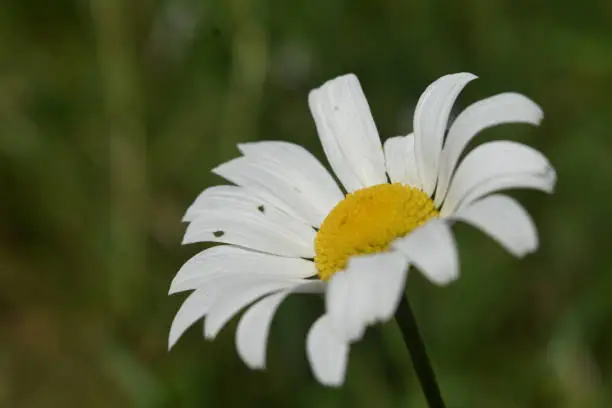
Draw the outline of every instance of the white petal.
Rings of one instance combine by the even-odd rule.
[[[332,168],[348,192],[386,182],[385,167],[382,147],[378,134],[369,106],[357,77],[351,73],[328,81],[319,88],[312,90],[309,95],[309,104],[323,148]]]
[[[264,219],[272,223],[280,225],[296,236],[305,237],[307,242],[310,238],[313,231],[310,225],[281,210],[266,198],[266,193],[258,189],[224,185],[210,187],[202,192],[188,209],[182,220],[192,222],[198,220],[202,221],[214,217],[220,212],[229,212],[234,211],[258,219]]]
[[[345,377],[349,350],[349,346],[347,342],[340,339],[331,326],[328,316],[323,315],[314,323],[309,332],[307,338],[307,355],[316,379],[322,384],[328,386],[337,387],[343,384]]]
[[[423,190],[426,194],[431,195],[436,185],[439,158],[442,148],[444,137],[448,124],[448,120],[455,101],[465,85],[477,77],[470,73],[458,73],[441,77],[430,85],[421,96],[415,110],[413,128],[414,127],[416,159],[420,178],[423,184]]]
[[[493,183],[495,179],[507,180],[511,178],[515,180],[522,176],[535,176],[549,181],[554,171],[546,158],[538,151],[523,144],[509,141],[494,141],[479,146],[469,153],[459,166],[453,178],[441,211],[443,217],[453,213],[467,196],[471,194],[474,189],[481,188],[483,184]]]
[[[185,331],[198,320],[206,316],[217,299],[225,296],[233,290],[246,286],[252,286],[254,282],[264,280],[269,283],[270,278],[259,278],[255,276],[244,274],[238,275],[226,275],[218,276],[213,279],[209,280],[205,286],[199,288],[188,296],[179,309],[172,323],[169,336],[169,348],[171,348]]]
[[[228,202],[232,202],[232,206],[246,206],[253,204],[257,207],[262,204],[259,198],[247,192],[247,190],[239,187],[226,185],[209,187],[202,191],[194,201],[188,208],[182,220],[184,222],[190,222],[194,220],[203,213],[210,211],[216,211],[223,208]]]
[[[546,174],[521,174],[504,177],[500,177],[489,180],[470,191],[461,201],[456,211],[459,211],[470,206],[475,201],[493,192],[504,190],[521,188],[522,189],[533,189],[545,192],[549,194],[553,192],[556,181],[556,172],[551,168]],[[447,214],[443,212],[444,216]]]
[[[438,285],[445,285],[457,279],[459,275],[459,267],[457,250],[450,227],[443,220],[431,220],[421,227],[416,229],[406,236],[395,240],[392,244],[392,248],[397,250],[407,256],[410,262],[414,264],[429,280]]]
[[[179,309],[172,322],[169,334],[168,349],[172,348],[181,335],[194,323],[201,318],[206,315],[215,298],[215,293],[213,288],[207,288],[205,289],[197,290],[190,294]]]
[[[216,277],[233,275],[238,274],[271,275],[300,278],[305,278],[315,275],[317,271],[314,262],[300,258],[290,258],[267,254],[229,245],[219,245],[207,249],[199,253],[187,261],[179,270],[172,281],[169,294],[187,290],[197,289]]]
[[[303,280],[280,278],[259,278],[250,282],[237,285],[222,296],[218,296],[212,305],[205,321],[205,327],[204,334],[207,339],[214,339],[218,333],[231,318],[246,306],[259,298],[272,293],[299,285],[305,281]]]
[[[320,221],[320,213],[309,202],[310,197],[305,196],[299,186],[306,175],[301,175],[297,172],[290,172],[279,164],[264,157],[242,156],[224,163],[212,170],[216,174],[228,180],[237,185],[256,191],[261,192],[261,196],[278,208],[310,225],[316,226]]]
[[[526,123],[538,125],[543,117],[543,113],[539,106],[523,95],[514,93],[503,93],[477,102],[471,105],[462,112],[453,123],[449,131],[442,153],[439,170],[439,177],[436,192],[435,204],[439,207],[442,203],[447,191],[450,179],[460,156],[469,142],[480,132],[486,128],[505,123]]]
[[[512,254],[518,257],[522,257],[535,251],[538,246],[538,236],[536,228],[530,216],[520,204],[514,199],[504,195],[491,195],[474,203],[453,215],[453,219],[462,220],[480,229],[497,241]]]
[[[387,171],[389,177],[393,183],[397,182],[412,186],[417,188],[421,188],[421,184],[416,165],[416,161],[414,147],[414,138],[413,134],[408,134],[410,135],[393,137],[386,140],[384,144],[384,149]]]
[[[202,213],[188,225],[182,244],[198,242],[218,242],[236,245],[273,254],[294,257],[312,258],[314,254],[314,239],[317,233],[311,227],[288,216],[281,217],[281,214],[273,211],[263,212],[249,206],[243,208],[229,204],[225,208],[214,211],[209,211]]]
[[[313,155],[301,146],[287,142],[265,141],[243,144],[239,145],[239,149],[245,156],[259,159],[266,162],[268,167],[278,173],[282,173],[289,181],[292,188],[289,192],[298,202],[306,204],[307,210],[304,215],[312,225],[318,227],[329,213],[344,196],[342,192],[331,175]]]
[[[180,337],[193,323],[209,314],[218,302],[219,300],[233,297],[241,292],[247,291],[251,288],[260,288],[263,286],[274,286],[274,282],[281,289],[298,285],[305,280],[280,277],[255,275],[242,273],[233,275],[223,274],[214,277],[207,281],[205,286],[200,287],[188,296],[177,312],[171,326],[169,337],[169,348],[173,346]]]
[[[385,321],[391,318],[404,291],[407,262],[401,254],[390,252],[372,255],[358,256],[351,258],[346,269],[333,275],[328,285],[326,296],[326,312],[337,333],[349,342],[355,342],[361,338],[367,326],[381,321]]]
[[[283,300],[291,293],[322,293],[325,288],[325,283],[319,280],[306,282],[289,290],[283,291],[269,296],[259,301],[248,309],[242,317],[238,325],[236,333],[236,345],[239,354],[248,367],[255,369],[265,369],[266,351],[267,341],[272,319]]]
[[[281,223],[287,223],[296,224],[302,226],[302,224],[308,225],[308,223],[304,222],[282,210],[274,204],[268,199],[270,195],[264,191],[256,188],[247,188],[230,185],[220,185],[207,188],[200,194],[187,210],[182,220],[189,222],[196,220],[200,216],[210,211],[214,211],[223,210],[227,208],[238,208],[242,210],[249,210],[253,213],[258,212],[265,213],[268,218],[274,219]]]

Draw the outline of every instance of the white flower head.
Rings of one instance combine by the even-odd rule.
[[[491,236],[512,254],[521,257],[538,249],[537,231],[528,213],[513,199],[497,191],[523,187],[552,193],[556,179],[555,172],[544,155],[526,145],[508,141],[495,141],[481,144],[459,160],[467,144],[483,129],[503,123],[521,122],[536,125],[542,120],[542,110],[527,97],[514,93],[502,93],[472,104],[449,125],[449,114],[460,91],[476,77],[466,72],[444,76],[430,85],[419,99],[414,116],[414,133],[387,139],[383,148],[368,104],[356,75],[340,76],[311,91],[308,101],[326,157],[343,188],[314,156],[298,145],[274,140],[239,145],[242,156],[220,165],[212,171],[235,184],[204,189],[187,211],[184,220],[189,222],[183,243],[208,242],[226,243],[201,251],[181,268],[171,284],[170,293],[192,290],[173,320],[168,343],[171,348],[186,329],[201,318],[205,318],[205,336],[212,340],[231,318],[250,304],[237,326],[236,343],[239,355],[251,369],[265,368],[267,339],[272,319],[281,302],[291,293],[324,293],[326,313],[314,323],[307,336],[307,355],[316,378],[325,385],[338,386],[344,381],[350,344],[361,338],[367,326],[391,319],[405,290],[406,276],[410,265],[421,271],[431,282],[442,285],[455,280],[459,275],[457,251],[450,225],[457,220],[469,223]]]

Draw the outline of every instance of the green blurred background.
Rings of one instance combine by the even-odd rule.
[[[612,220],[612,23],[612,1],[539,0],[383,1],[179,0],[0,0],[0,407],[422,407],[426,406],[394,322],[369,330],[364,340],[352,348],[347,383],[336,391],[315,383],[305,357],[305,333],[324,305],[314,297],[294,296],[282,306],[271,331],[266,372],[251,371],[239,360],[233,342],[235,319],[214,342],[204,341],[200,324],[190,329],[171,352],[167,353],[167,331],[184,295],[166,296],[169,284],[178,267],[203,246],[181,247],[183,211],[203,188],[223,181],[208,172],[212,167],[237,155],[235,143],[263,139],[281,139],[300,143],[324,159],[307,106],[308,90],[337,75],[354,71],[361,80],[383,138],[411,131],[411,115],[420,92],[434,79],[449,72],[470,71],[482,77],[467,88],[459,102],[460,106],[501,91],[519,91],[538,101],[547,115],[540,129],[517,125],[488,130],[479,141],[502,137],[525,142],[543,151],[558,169],[559,182],[554,196],[530,192],[515,193],[531,212],[540,230],[541,248],[536,254],[517,261],[484,235],[465,226],[456,226],[461,253],[462,279],[447,288],[433,287],[417,274],[411,274],[408,290],[449,407],[611,407],[612,403],[612,277],[609,254]]]

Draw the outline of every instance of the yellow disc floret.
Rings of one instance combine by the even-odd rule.
[[[437,217],[438,213],[431,198],[419,189],[398,183],[383,184],[361,189],[347,195],[327,216],[320,227],[315,240],[315,263],[321,280],[327,280],[336,272],[344,269],[350,256],[386,251],[394,239],[404,236],[433,217]]]

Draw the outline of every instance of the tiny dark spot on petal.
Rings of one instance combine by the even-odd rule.
[[[217,238],[219,238],[225,235],[225,232],[221,230],[217,230],[219,231],[216,231],[212,234]]]
[[[258,211],[262,213],[265,213],[265,206],[263,205],[261,205],[257,207]]]

